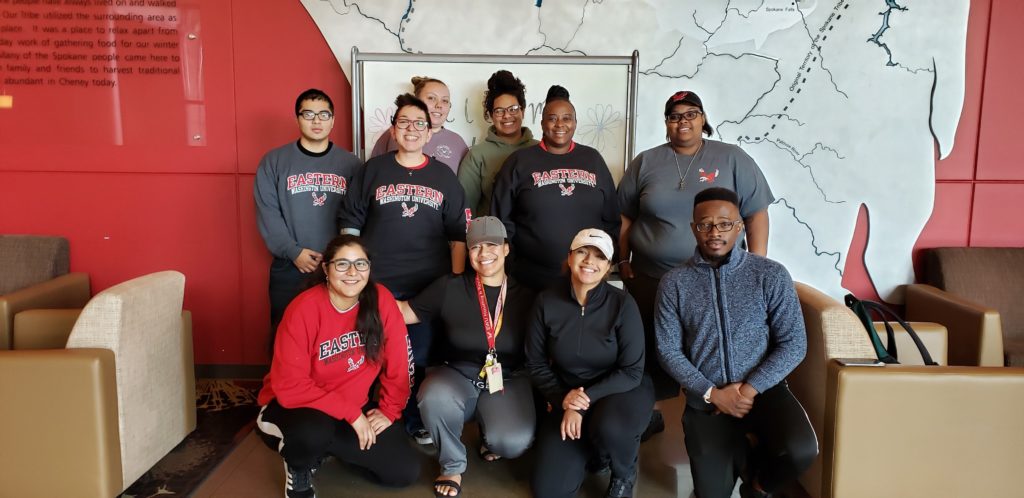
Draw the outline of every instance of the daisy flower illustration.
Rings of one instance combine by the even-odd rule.
[[[584,143],[593,147],[599,151],[603,151],[615,129],[619,127],[622,123],[621,113],[609,105],[598,104],[586,111],[587,121],[580,126],[580,135]]]
[[[389,129],[391,125],[391,118],[394,114],[396,110],[394,106],[392,105],[384,108],[378,108],[374,110],[374,114],[369,118],[369,131],[372,137],[370,142],[371,146],[376,143],[382,133]]]

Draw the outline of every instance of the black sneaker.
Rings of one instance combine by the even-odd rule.
[[[598,455],[592,455],[585,464],[585,470],[591,474],[602,475],[610,474],[610,459],[602,458]]]
[[[633,480],[614,477],[610,479],[609,486],[607,493],[607,498],[631,498],[633,495]]]
[[[286,479],[285,486],[285,498],[316,498],[315,491],[313,487],[312,478],[313,470],[308,468],[303,469],[292,467],[285,463],[285,475]]]
[[[416,442],[421,445],[432,445],[434,442],[429,432],[425,429],[417,429],[412,435]]]
[[[663,416],[660,410],[653,410],[651,416],[648,426],[641,435],[641,442],[644,442],[648,440],[656,434],[664,431],[665,427]]]

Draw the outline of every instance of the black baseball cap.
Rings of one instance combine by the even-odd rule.
[[[696,93],[686,90],[675,92],[666,102],[664,113],[665,117],[672,113],[673,107],[680,104],[687,104],[699,108],[701,112],[705,114],[704,125],[703,123],[702,131],[709,135],[713,135],[713,129],[708,123],[703,105],[701,99]]]

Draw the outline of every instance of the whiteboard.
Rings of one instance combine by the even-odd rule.
[[[360,53],[353,48],[353,140],[359,156],[365,160],[380,136],[388,131],[395,108],[393,103],[397,95],[412,91],[411,76],[426,76],[445,81],[451,93],[452,107],[445,127],[459,134],[471,146],[485,139],[490,125],[484,118],[483,103],[487,79],[499,69],[509,70],[525,84],[527,101],[523,121],[537,139],[541,138],[540,120],[546,94],[551,85],[559,84],[568,90],[577,115],[576,142],[595,148],[601,153],[617,183],[633,154],[633,141],[637,55],[617,57],[384,54]]]

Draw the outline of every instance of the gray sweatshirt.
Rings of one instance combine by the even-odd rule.
[[[691,261],[665,274],[659,286],[654,319],[657,349],[661,365],[688,393],[687,404],[705,411],[708,407],[701,397],[711,387],[722,387],[733,382],[747,382],[760,393],[780,383],[804,358],[806,351],[806,334],[800,306],[791,277],[782,264],[735,247],[726,263],[715,269],[704,259],[697,248]]]
[[[297,141],[269,151],[261,160],[255,178],[254,190],[258,227],[268,249],[275,257],[294,260],[305,247],[321,253],[332,238],[338,234],[337,219],[342,200],[348,189],[348,183],[362,163],[356,156],[332,144],[322,153],[314,153],[304,149]]]

